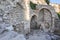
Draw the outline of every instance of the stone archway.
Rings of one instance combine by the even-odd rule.
[[[33,15],[30,22],[30,29],[38,29],[37,24],[37,16],[35,15]]]
[[[42,24],[39,22],[41,22],[39,18],[40,18],[40,16],[39,14],[45,14],[43,16],[41,15],[42,16],[41,20],[42,19],[44,20],[42,22],[46,21],[45,22],[49,22],[47,23],[51,26],[49,26],[50,32],[54,32],[55,28],[55,19],[58,19],[58,17],[53,7],[52,6],[44,5],[37,5],[36,7],[38,10],[39,11],[35,13],[38,15],[38,20],[37,21],[38,25]],[[45,11],[43,12],[40,11]],[[44,23],[44,24],[45,24],[46,23]]]
[[[44,8],[40,10],[39,15],[39,21],[43,22],[47,22],[51,25],[49,26],[52,26],[52,15],[50,11],[48,9]]]
[[[43,27],[49,30],[51,28],[52,24],[52,15],[50,11],[48,9],[44,8],[40,10],[38,16],[39,19],[38,20],[39,24],[43,23],[45,26]]]

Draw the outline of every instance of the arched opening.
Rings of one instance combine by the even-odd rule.
[[[48,26],[49,24],[49,29],[52,25],[52,15],[50,11],[51,10],[49,10],[45,8],[44,8],[42,9],[41,9],[38,15],[39,20],[38,21],[40,24],[42,22],[47,24]]]
[[[33,15],[31,19],[30,25],[30,29],[38,29],[37,24],[37,16],[35,15]]]

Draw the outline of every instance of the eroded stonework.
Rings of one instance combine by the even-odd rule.
[[[37,27],[41,27],[41,25],[44,30],[45,31],[49,30],[49,31],[53,32],[55,27],[54,23],[55,25],[55,19],[58,19],[58,17],[53,7],[46,5],[37,5],[37,10],[33,11],[34,12],[30,11],[32,12],[31,15],[31,19],[34,15],[38,18],[35,18],[37,23]],[[44,26],[43,27],[43,25],[44,25]],[[48,28],[48,29],[47,30],[47,28]]]
[[[29,4],[30,0],[0,0],[0,40],[27,40],[25,39],[30,40],[38,40],[36,39],[41,40],[59,40],[60,38],[60,36],[58,36],[60,33],[59,29],[60,29],[59,25],[60,27],[59,23],[60,24],[59,22],[60,22],[60,21],[58,21],[59,20],[58,17],[53,7],[49,5],[42,5],[40,4],[36,6],[36,10],[33,10],[31,9]],[[54,35],[57,34],[58,31],[58,35]],[[58,20],[56,20],[57,18]]]
[[[37,29],[43,29],[44,31],[48,30],[52,32],[54,31],[54,25],[55,27],[54,22],[55,21],[53,20],[58,19],[58,17],[53,7],[52,7],[48,5],[38,5],[36,6],[36,10],[34,10],[30,9],[29,4],[30,1],[26,0],[27,1],[23,0],[3,0],[5,1],[1,0],[0,3],[1,1],[0,6],[1,6],[0,9],[0,23],[4,22],[4,23],[12,25],[12,26],[16,28],[13,29],[18,30],[19,33],[21,29],[21,33],[22,31],[22,29],[25,33],[29,33],[32,27],[33,28],[36,26]],[[34,15],[35,15],[35,16],[34,17]],[[21,26],[21,24],[22,24],[22,25]]]

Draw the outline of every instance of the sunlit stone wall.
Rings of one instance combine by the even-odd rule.
[[[29,0],[24,0],[24,4],[25,8],[24,7],[25,19],[28,20],[29,20]]]

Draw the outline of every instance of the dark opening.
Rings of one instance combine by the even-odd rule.
[[[37,16],[35,15],[33,16],[32,16],[30,24],[30,28],[33,29],[39,29],[39,27],[37,27]]]

